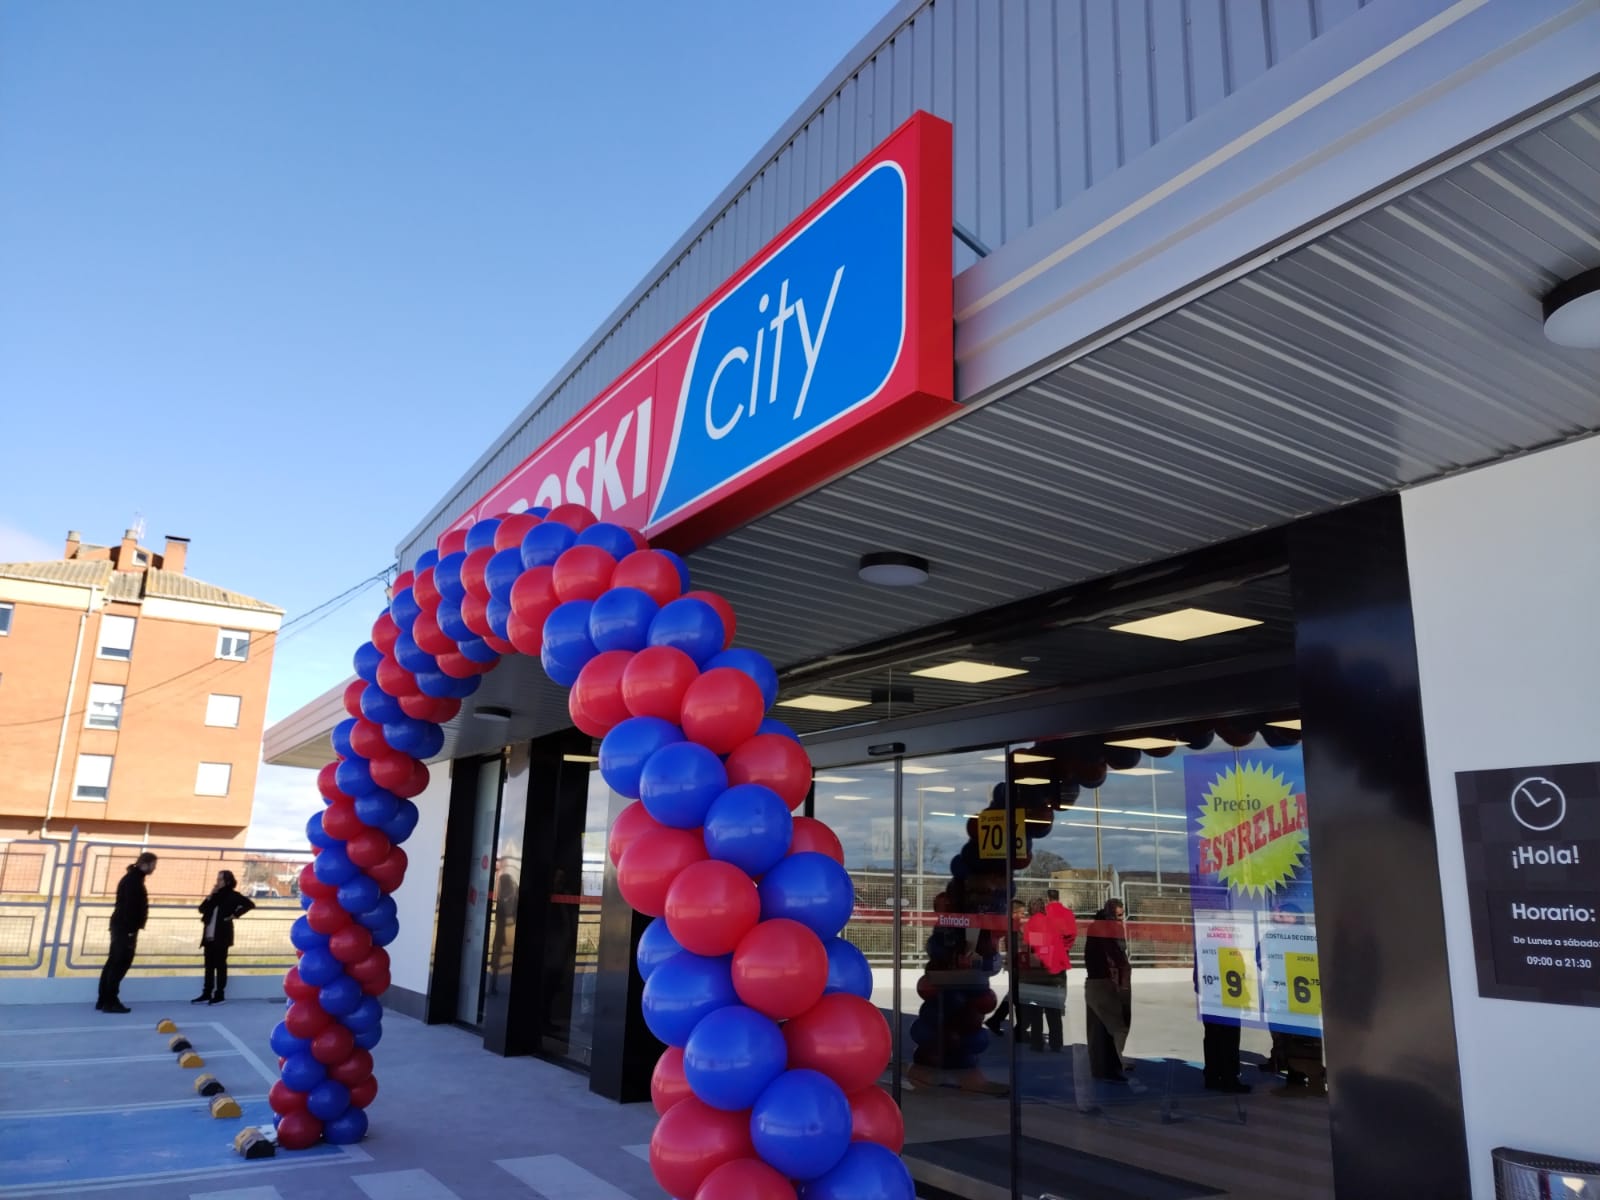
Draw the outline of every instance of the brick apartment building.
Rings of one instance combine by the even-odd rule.
[[[76,825],[84,837],[129,841],[243,843],[255,787],[275,636],[284,610],[186,575],[187,538],[168,537],[161,553],[142,546],[131,529],[116,546],[92,546],[69,532],[61,560],[0,564],[0,839],[66,835]]]

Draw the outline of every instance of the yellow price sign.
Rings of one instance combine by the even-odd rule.
[[[1005,840],[1005,812],[999,808],[979,813],[979,855],[981,859],[1004,860],[1007,855]],[[1013,857],[1020,858],[1026,854],[1025,811],[1015,810]]]
[[[1320,977],[1317,953],[1286,952],[1284,956],[1286,978],[1289,992],[1288,1001],[1289,1011],[1298,1014],[1316,1016],[1321,1014]]]
[[[1236,947],[1219,947],[1217,954],[1220,979],[1220,997],[1222,1006],[1238,1009],[1252,1009],[1256,1007],[1251,969],[1242,951]]]

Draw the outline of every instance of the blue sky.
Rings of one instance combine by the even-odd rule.
[[[890,0],[530,3],[278,0],[255,5],[169,0],[120,5],[69,0],[7,0],[0,13],[0,409],[5,421],[5,469],[0,472],[0,561],[57,556],[67,528],[106,543],[142,513],[152,543],[168,532],[191,537],[190,573],[303,613],[386,565],[399,541],[889,7]],[[282,643],[269,711],[274,720],[343,678],[381,599],[375,590]],[[317,804],[307,774],[268,768],[258,792],[257,844],[282,844]]]

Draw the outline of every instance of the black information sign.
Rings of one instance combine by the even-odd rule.
[[[1457,773],[1457,782],[1480,995],[1492,998],[1600,1007],[1600,762]]]

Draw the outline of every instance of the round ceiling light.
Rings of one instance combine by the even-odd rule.
[[[503,723],[510,721],[512,714],[508,708],[493,706],[483,706],[475,709],[473,713],[474,717],[480,720]]]
[[[870,584],[893,587],[915,586],[926,582],[930,573],[930,564],[926,559],[913,555],[894,552],[878,552],[862,556],[859,562],[858,575],[861,580]]]
[[[1559,285],[1544,300],[1544,329],[1548,340],[1561,346],[1584,349],[1600,349],[1600,267],[1583,273]]]

